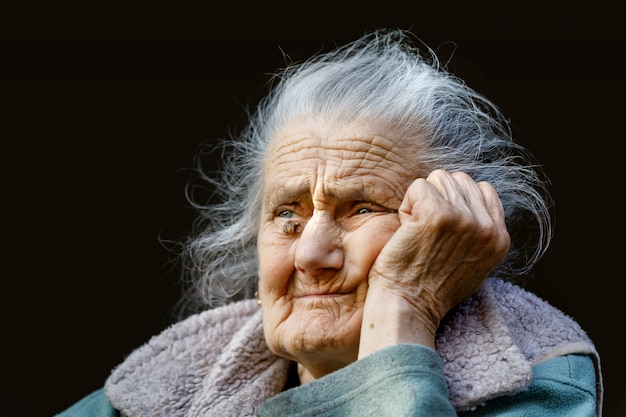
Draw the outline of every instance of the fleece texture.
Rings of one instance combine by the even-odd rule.
[[[246,300],[197,314],[173,325],[130,354],[125,361],[114,369],[104,385],[105,393],[115,407],[127,416],[253,416],[265,400],[281,392],[285,384],[290,362],[273,354],[266,345],[263,332],[261,311],[254,300]],[[603,391],[599,356],[591,340],[574,320],[536,296],[513,284],[496,279],[487,279],[476,294],[450,312],[442,322],[436,338],[436,349],[444,364],[444,372],[452,405],[459,411],[471,410],[493,398],[521,392],[533,381],[532,366],[551,358],[569,354],[589,354],[596,364],[598,401],[601,405]]]

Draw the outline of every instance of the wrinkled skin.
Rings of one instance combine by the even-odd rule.
[[[301,382],[305,383],[325,375],[382,348],[399,343],[417,343],[434,348],[435,333],[440,321],[449,310],[475,292],[489,272],[501,262],[509,249],[510,239],[504,223],[503,207],[493,187],[486,183],[477,183],[464,173],[435,170],[425,177],[419,171],[419,146],[395,140],[392,132],[382,132],[363,123],[326,126],[318,121],[306,120],[284,127],[272,140],[265,167],[264,201],[258,238],[259,258],[259,296],[262,303],[264,331],[269,347],[277,354],[297,361]]]

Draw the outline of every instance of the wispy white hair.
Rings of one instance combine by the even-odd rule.
[[[487,181],[496,189],[502,201],[512,242],[508,258],[491,274],[506,279],[517,279],[527,275],[546,250],[552,237],[552,201],[548,192],[548,179],[527,149],[513,140],[508,121],[491,101],[467,86],[465,82],[446,70],[432,49],[418,42],[411,33],[400,30],[376,30],[330,52],[318,54],[303,62],[288,64],[271,78],[269,92],[248,115],[248,122],[243,129],[220,142],[219,147],[224,161],[219,172],[210,172],[203,167],[209,151],[213,156],[216,149],[200,148],[197,158],[197,177],[187,187],[189,201],[199,211],[193,232],[182,244],[183,275],[185,290],[180,304],[182,315],[225,304],[233,300],[253,297],[257,281],[257,252],[256,243],[263,188],[263,163],[269,140],[279,128],[296,119],[312,117],[327,121],[366,120],[394,132],[402,141],[419,141],[418,163],[426,175],[434,169],[467,172],[475,181]],[[211,190],[211,199],[198,201],[198,189]]]

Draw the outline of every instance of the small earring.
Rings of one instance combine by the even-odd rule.
[[[257,305],[260,306],[261,306],[262,303],[259,297],[258,291],[255,292],[255,297],[257,301]]]

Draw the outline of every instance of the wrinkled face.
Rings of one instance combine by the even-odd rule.
[[[272,138],[265,167],[264,199],[258,240],[259,256],[259,296],[262,302],[264,330],[269,346],[275,353],[300,362],[313,359],[333,363],[340,367],[355,360],[357,356],[363,307],[368,287],[368,272],[381,249],[399,225],[397,210],[409,185],[416,177],[415,150],[366,125],[356,123],[328,126],[311,121],[289,125]]]

